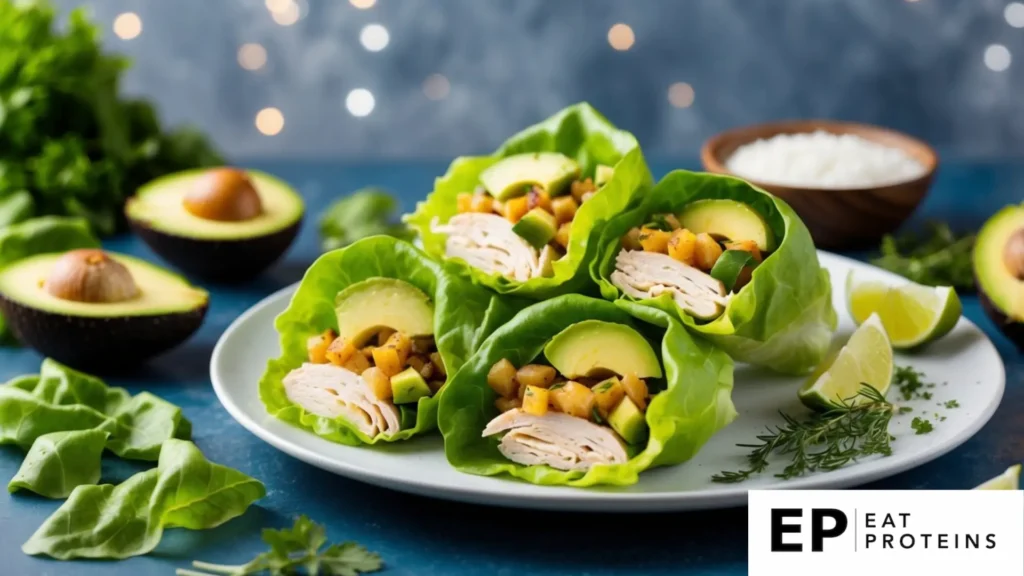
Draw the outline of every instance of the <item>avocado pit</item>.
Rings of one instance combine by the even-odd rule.
[[[209,170],[197,178],[192,187],[184,196],[183,205],[188,212],[200,218],[224,222],[237,222],[255,219],[263,213],[262,202],[253,183],[244,171],[228,167],[222,167]]]
[[[82,303],[116,303],[134,299],[139,293],[139,289],[127,267],[113,259],[102,250],[94,249],[80,249],[67,252],[56,261],[44,283],[44,290],[55,298]]]
[[[1024,281],[1024,228],[1021,228],[1012,234],[1007,241],[1003,253],[1003,257],[1004,263],[1009,273],[1015,278],[1020,281]]]

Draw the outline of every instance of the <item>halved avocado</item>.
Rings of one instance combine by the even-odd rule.
[[[192,286],[185,279],[140,259],[96,249],[80,249],[62,253],[41,254],[18,261],[0,270],[0,309],[18,338],[44,355],[77,369],[96,371],[130,367],[180,344],[194,333],[203,322],[208,306],[208,293]]]
[[[741,241],[751,240],[756,242],[761,252],[770,252],[775,249],[775,238],[765,219],[751,207],[744,203],[729,199],[709,199],[692,202],[678,216],[681,225],[696,234],[707,233],[719,240]]]
[[[525,194],[532,186],[537,186],[552,196],[560,195],[572,181],[579,177],[582,170],[576,161],[562,154],[553,152],[531,152],[506,157],[483,171],[480,176],[481,183],[492,196],[499,200],[504,200]]]
[[[335,302],[335,310],[338,323],[338,335],[351,342],[355,347],[362,347],[367,340],[383,328],[389,328],[413,337],[433,336],[434,332],[434,309],[429,297],[412,284],[393,278],[376,277],[355,283],[338,293]]]
[[[155,252],[181,270],[207,280],[223,282],[236,282],[250,279],[270,266],[288,249],[299,231],[304,213],[304,204],[300,196],[286,183],[266,173],[229,167],[218,167],[183,171],[159,178],[143,186],[126,204],[125,213],[134,230]]]
[[[1007,207],[997,213],[982,226],[977,237],[973,257],[974,271],[983,308],[1004,334],[1020,349],[1024,351],[1024,205]]]
[[[620,376],[632,373],[640,378],[661,377],[662,371],[658,358],[650,344],[640,333],[626,325],[596,320],[586,320],[571,325],[553,337],[544,348],[545,358],[564,376],[568,378],[603,376],[610,372]]]

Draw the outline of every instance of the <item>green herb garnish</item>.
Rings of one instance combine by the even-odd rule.
[[[895,370],[893,384],[899,391],[904,400],[920,399],[929,400],[933,395],[929,392],[923,392],[922,389],[933,388],[936,386],[931,383],[926,383],[923,379],[925,373],[917,371],[911,366],[897,366]]]
[[[740,482],[766,470],[771,454],[787,455],[791,462],[775,477],[789,479],[819,470],[828,471],[838,469],[858,459],[877,454],[888,456],[892,453],[890,443],[893,438],[887,431],[894,408],[876,388],[864,383],[859,393],[829,411],[812,415],[809,419],[801,421],[781,412],[785,425],[768,430],[768,434],[756,437],[762,444],[740,444],[739,446],[754,449],[747,457],[749,468],[736,472],[722,472],[712,477],[712,481],[723,483]]]
[[[565,386],[565,382],[559,382],[549,387],[549,390],[556,390],[564,387]]]
[[[605,420],[601,416],[596,406],[592,408],[592,417],[595,423],[600,424],[604,424]]]
[[[901,414],[905,414],[909,413],[913,411],[913,408],[912,408],[908,406],[903,406],[898,409],[898,413]]]
[[[663,214],[656,214],[651,216],[650,222],[645,225],[646,228],[663,231],[672,231],[676,228],[672,226],[672,222],[669,217],[669,215]],[[672,219],[674,219],[673,215]]]
[[[346,542],[322,548],[327,542],[325,529],[303,515],[298,518],[291,529],[264,529],[262,535],[263,541],[270,546],[270,550],[259,555],[248,563],[240,565],[221,565],[195,561],[191,564],[202,572],[183,568],[176,571],[177,576],[210,576],[221,575],[240,576],[266,573],[272,576],[282,576],[302,573],[310,575],[333,576],[355,576],[359,574],[379,571],[384,566],[379,556],[352,542]]]
[[[975,234],[956,235],[945,223],[932,222],[928,224],[926,232],[922,234],[906,234],[897,238],[891,235],[884,236],[880,248],[881,255],[871,260],[873,264],[901,275],[921,284],[932,286],[952,286],[959,290],[970,291],[974,289],[974,282],[972,262],[972,252],[975,240]]]
[[[933,426],[929,420],[920,418],[921,417],[915,417],[910,425],[917,435],[925,434],[934,430]]]
[[[323,252],[329,251],[346,246],[362,238],[375,235],[386,235],[409,241],[413,235],[410,229],[398,222],[398,202],[394,196],[381,188],[369,187],[357,191],[336,201],[324,211],[319,222],[319,230]]]
[[[945,408],[949,409],[953,409],[961,407],[960,406],[957,400],[953,399],[948,401],[944,404]]]

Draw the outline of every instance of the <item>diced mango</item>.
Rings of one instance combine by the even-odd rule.
[[[742,241],[728,242],[725,243],[726,249],[746,251],[752,255],[754,259],[758,263],[762,261],[762,254],[755,240],[743,240]]]
[[[571,222],[565,222],[560,225],[553,240],[563,248],[567,248],[569,244],[571,235]]]
[[[392,329],[388,328],[382,328],[377,334],[377,346],[382,346],[386,344],[388,340],[396,331]]]
[[[382,401],[390,401],[392,397],[392,387],[389,379],[378,367],[370,367],[363,372],[362,376],[369,386],[371,390],[378,399]]]
[[[508,200],[506,203],[505,212],[505,218],[512,223],[518,223],[529,210],[528,204],[528,199],[525,195]]]
[[[646,410],[648,391],[645,380],[638,378],[635,374],[631,373],[625,375],[621,380],[621,384],[626,394],[640,410]]]
[[[697,238],[695,234],[686,229],[680,229],[672,232],[668,245],[668,252],[669,256],[678,261],[682,262],[691,266],[695,265],[696,259],[696,244]]]
[[[467,213],[472,211],[472,206],[473,194],[469,193],[461,193],[457,195],[457,213]]]
[[[357,374],[361,374],[366,370],[371,367],[370,361],[362,354],[354,354],[341,366],[344,368]]]
[[[500,412],[504,412],[518,408],[522,405],[518,398],[510,398],[500,397],[495,400],[494,405]]]
[[[311,337],[307,341],[307,348],[309,361],[313,363],[322,364],[328,362],[326,354],[328,348],[336,338],[336,334],[331,328],[318,335]]]
[[[364,355],[368,360],[372,360],[372,352],[376,347],[371,345],[363,347],[359,352]]]
[[[596,385],[592,390],[595,397],[595,403],[601,416],[607,418],[608,414],[612,411],[625,395],[625,391],[620,381],[617,377],[611,377]]]
[[[549,389],[532,386],[527,386],[522,406],[524,411],[535,416],[542,416],[547,413],[549,400]]]
[[[375,365],[389,378],[399,373],[403,370],[404,363],[400,361],[399,353],[393,346],[382,346],[373,350],[373,357]]]
[[[572,196],[561,196],[551,200],[552,212],[556,219],[556,222],[560,224],[572,221],[578,208],[578,203]]]
[[[423,365],[427,363],[422,357],[415,355],[411,355],[407,360],[407,365],[413,368],[418,372],[422,369]]]
[[[343,338],[339,336],[329,345],[325,353],[326,359],[331,363],[335,365],[342,366],[357,353],[356,348]]]
[[[473,194],[471,201],[471,211],[478,213],[493,213],[493,198],[486,194]]]
[[[435,373],[436,373],[443,377],[446,376],[446,370],[444,366],[443,360],[438,352],[432,352],[428,355],[431,361],[435,368]]]
[[[516,398],[518,390],[515,378],[516,374],[516,370],[513,364],[506,359],[502,359],[493,365],[489,371],[487,378],[488,385],[500,396],[504,398]]]
[[[640,231],[638,239],[644,251],[651,252],[667,253],[669,239],[671,238],[671,233],[666,231],[643,227]]]
[[[539,364],[529,364],[521,368],[517,371],[516,378],[521,386],[531,386],[541,388],[548,388],[554,380],[556,376],[556,371],[553,367]]]
[[[639,240],[640,232],[640,228],[631,228],[622,238],[621,243],[624,250],[642,250],[643,247]]]
[[[506,208],[504,202],[503,202],[495,198],[492,203],[492,211],[500,215],[505,216],[506,214]]]
[[[589,388],[575,381],[569,381],[564,385],[550,390],[549,395],[551,405],[557,411],[581,418],[590,419],[595,403],[595,396]]]
[[[584,195],[590,192],[595,192],[597,188],[592,179],[589,177],[583,180],[578,180],[571,183],[571,195],[578,203],[582,203],[584,200]]]
[[[424,380],[428,380],[434,376],[434,367],[432,363],[426,361],[418,371],[421,376]]]
[[[528,210],[539,207],[549,212],[553,211],[551,199],[547,192],[537,187],[533,187],[530,192],[527,193],[528,206]]]
[[[676,215],[671,213],[664,215],[664,221],[671,227],[673,231],[681,229],[681,224],[678,219]]]
[[[388,339],[384,345],[393,348],[397,353],[400,365],[404,365],[408,358],[412,348],[412,341],[407,335],[401,332],[394,332]]]

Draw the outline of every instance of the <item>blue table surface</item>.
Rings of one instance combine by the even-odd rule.
[[[0,494],[0,574],[18,576],[53,574],[100,575],[171,574],[194,559],[230,564],[243,563],[263,550],[260,528],[287,526],[300,513],[326,525],[332,541],[355,540],[382,555],[389,575],[630,574],[746,574],[746,508],[663,515],[657,523],[671,522],[671,529],[653,527],[653,515],[596,515],[526,512],[461,504],[402,494],[332,475],[275,450],[238,425],[219,404],[209,382],[208,368],[212,347],[230,322],[271,292],[297,281],[319,251],[315,217],[328,202],[366,185],[382,186],[400,196],[403,211],[412,210],[447,166],[446,162],[340,164],[325,162],[265,161],[242,164],[275,173],[298,188],[307,202],[309,216],[297,241],[282,260],[254,282],[236,287],[209,286],[212,302],[205,324],[193,338],[128,376],[108,381],[134,392],[148,390],[180,406],[194,425],[194,440],[212,461],[234,467],[265,482],[268,495],[241,517],[210,531],[169,530],[157,550],[147,556],[121,561],[60,562],[23,555],[19,548],[59,503],[25,495]],[[1007,387],[1003,402],[991,421],[973,438],[949,454],[923,466],[865,487],[891,489],[968,489],[1024,458],[1024,359],[983,314],[975,296],[964,300],[964,313],[993,339],[1007,367]],[[941,218],[958,226],[975,227],[1000,207],[1024,199],[1024,162],[956,160],[945,160],[936,183],[914,220]],[[37,371],[42,357],[28,349],[0,349],[0,379]],[[162,262],[134,237],[112,238],[105,247]],[[17,448],[0,449],[0,479],[14,476],[24,456]],[[104,482],[119,482],[138,469],[113,460],[104,463]],[[651,162],[656,177],[675,167],[697,169],[694,160]]]

